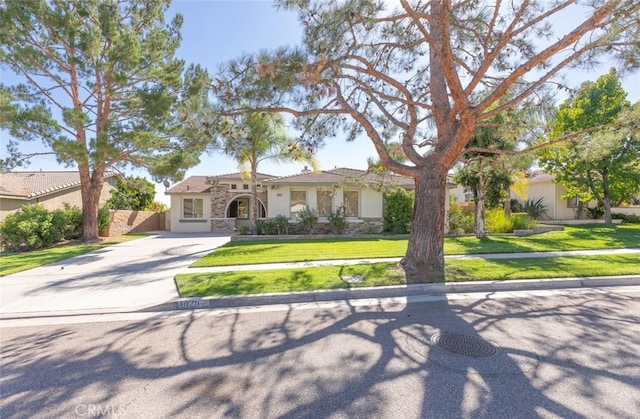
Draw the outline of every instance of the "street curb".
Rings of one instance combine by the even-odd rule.
[[[322,302],[342,300],[405,297],[421,295],[440,295],[458,293],[486,293],[516,291],[591,288],[640,285],[640,275],[630,275],[626,276],[580,277],[549,279],[537,279],[517,280],[440,283],[346,289],[336,290],[323,290],[286,293],[258,294],[239,296],[183,298],[146,308],[140,311],[156,311],[229,308],[235,307]]]

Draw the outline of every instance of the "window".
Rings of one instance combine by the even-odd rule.
[[[567,198],[567,207],[570,208],[576,208],[579,206],[579,202],[578,197]]]
[[[345,216],[350,217],[359,217],[359,195],[358,191],[344,191],[343,198],[344,196],[344,210]]]
[[[317,206],[319,216],[326,217],[330,215],[332,211],[333,195],[333,191],[327,191],[317,190]]]
[[[235,184],[231,184],[230,187],[231,190],[233,190],[237,189],[237,185]]]
[[[249,185],[247,184],[243,184],[243,188],[244,190],[248,190],[249,189]]]
[[[187,198],[183,200],[183,218],[185,219],[204,218],[203,209],[203,199]]]
[[[290,212],[292,215],[304,209],[307,205],[306,191],[298,191],[292,190],[290,194]]]

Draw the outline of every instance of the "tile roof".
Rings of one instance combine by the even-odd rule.
[[[241,181],[241,176],[239,172],[234,173],[212,176],[191,176],[176,184],[170,188],[164,193],[168,195],[180,193],[182,194],[187,193],[207,193],[211,192],[212,181],[219,181],[224,184],[227,181]],[[263,180],[274,178],[274,176],[262,173],[258,173],[256,178],[260,181],[265,181]]]
[[[528,183],[537,183],[554,182],[555,180],[555,175],[552,175],[542,171],[539,171],[535,172],[531,172],[526,174],[525,176],[527,179]]]
[[[331,170],[316,173],[308,171],[293,175],[266,180],[265,183],[276,184],[327,184],[346,183],[365,184],[370,185],[383,183],[406,187],[414,187],[414,179],[407,177],[389,173],[382,173],[368,172],[363,170],[344,168],[336,168]]]
[[[18,172],[0,173],[0,196],[7,198],[8,197],[28,199],[42,196],[63,190],[75,187],[80,185],[80,176],[78,171],[38,171],[36,172]],[[116,172],[105,172],[105,178],[116,176]]]
[[[211,184],[206,180],[210,178],[209,176],[191,176],[182,181],[172,186],[172,187],[165,191],[166,195],[177,193],[207,193],[211,191]]]

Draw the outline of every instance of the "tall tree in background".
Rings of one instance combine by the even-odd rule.
[[[227,119],[220,122],[219,127],[223,141],[220,146],[224,153],[234,158],[238,163],[241,172],[241,176],[249,181],[251,194],[249,216],[251,232],[256,234],[256,223],[258,211],[257,188],[257,176],[259,164],[267,159],[278,163],[291,162],[305,162],[310,164],[314,170],[317,169],[317,163],[312,153],[302,147],[292,138],[287,135],[285,127],[285,121],[282,115],[262,112],[249,112],[235,119]]]
[[[567,189],[567,197],[575,197],[585,202],[594,199],[605,208],[605,224],[612,224],[611,205],[634,197],[640,190],[640,103],[632,108],[626,97],[626,93],[620,84],[616,71],[612,68],[608,74],[602,76],[595,82],[585,82],[573,98],[567,100],[560,106],[552,123],[551,139],[555,139],[571,133],[578,133],[575,138],[560,144],[544,148],[540,153],[540,164],[550,173]]]
[[[138,177],[128,177],[126,178],[118,178],[116,188],[111,191],[111,197],[106,201],[106,206],[111,209],[129,210],[140,211],[147,210],[147,208],[153,204],[155,197],[155,185],[144,178]]]
[[[272,112],[287,112],[298,117],[297,126],[303,131],[302,140],[310,147],[318,147],[344,129],[348,141],[363,133],[372,141],[384,166],[390,171],[411,177],[415,180],[415,203],[407,253],[401,261],[408,283],[441,280],[445,274],[443,248],[447,176],[478,128],[493,116],[517,105],[525,107],[539,102],[538,92],[549,85],[560,86],[562,71],[588,65],[606,57],[615,57],[624,69],[637,69],[640,61],[640,4],[635,0],[485,2],[438,0],[415,2],[400,0],[400,6],[391,10],[385,2],[370,0],[279,0],[279,7],[298,12],[304,31],[303,46],[297,49],[286,48],[246,55],[226,64],[214,88],[218,94],[220,107],[228,114],[240,110],[244,103]],[[564,31],[554,31],[552,23],[568,15],[581,17],[576,26]],[[395,160],[385,145],[393,138],[399,139],[406,163]],[[510,97],[498,106],[491,106],[506,94]]]
[[[106,169],[129,164],[146,167],[159,178],[183,176],[185,167],[197,164],[200,150],[187,145],[185,136],[180,133],[178,111],[183,102],[202,100],[210,81],[205,71],[193,66],[185,70],[184,62],[173,57],[181,41],[180,31],[182,17],[178,15],[169,23],[165,23],[164,16],[170,1],[142,0],[123,1],[115,0],[34,0],[30,1],[0,1],[0,62],[3,68],[15,72],[26,81],[18,86],[1,86],[2,97],[9,97],[12,102],[2,104],[2,127],[8,128],[12,136],[20,140],[42,140],[57,157],[59,162],[77,166],[80,175],[83,212],[83,241],[93,241],[98,238],[97,211]]]

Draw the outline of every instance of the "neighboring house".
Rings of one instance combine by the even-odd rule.
[[[308,170],[292,176],[275,177],[259,173],[258,182],[259,218],[272,218],[283,215],[289,219],[292,230],[296,231],[296,213],[305,207],[317,210],[320,216],[320,222],[317,229],[319,233],[329,232],[328,215],[342,206],[348,219],[348,233],[378,231],[382,231],[383,225],[384,203],[382,186],[399,186],[409,190],[415,188],[413,179],[397,175],[370,173],[361,170],[338,168],[332,170],[315,173]],[[166,194],[171,196],[171,230],[177,232],[229,232],[248,221],[249,185],[242,181],[239,173],[216,176],[192,176],[170,188]]]
[[[564,198],[567,193],[566,188],[559,183],[555,183],[555,176],[544,172],[533,172],[526,175],[526,181],[527,199],[533,201],[537,201],[542,198],[542,203],[546,208],[546,215],[542,217],[542,220],[572,220],[576,218],[578,207],[578,202],[577,198]],[[466,191],[461,185],[457,185],[452,191],[457,203],[464,205],[465,202],[473,201],[472,194]],[[630,208],[612,208],[612,212],[618,212],[631,214],[640,213],[640,207]],[[597,201],[591,201],[583,204],[585,209],[597,206]],[[522,199],[518,198],[512,191],[511,199],[517,199],[522,203]],[[584,216],[586,218],[586,210]]]
[[[0,173],[0,221],[4,220],[7,214],[15,212],[23,206],[30,204],[42,204],[47,210],[63,209],[65,203],[82,208],[79,172],[61,171],[39,171],[35,172],[18,172]],[[117,174],[108,171],[105,175],[104,185],[101,193],[100,204],[104,203],[111,196],[110,191],[115,188]]]

